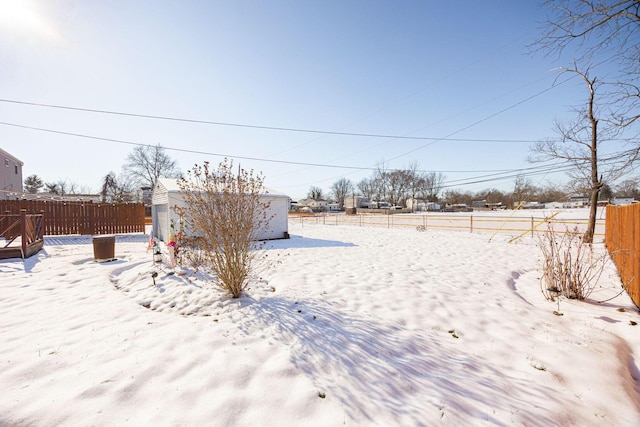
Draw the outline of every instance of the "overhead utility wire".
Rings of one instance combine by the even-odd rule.
[[[267,162],[288,164],[309,166],[328,167],[334,168],[353,169],[370,170],[370,168],[350,166],[333,165],[312,163],[277,160],[272,160],[260,158],[234,155],[230,154],[216,153],[168,147],[163,146],[162,148],[167,150],[195,154],[234,158],[246,160],[262,161]],[[33,130],[36,130],[51,133],[78,137],[122,144],[137,146],[153,147],[152,145],[110,138],[101,137],[83,134],[55,130],[5,122],[0,121],[0,125],[4,125]]]
[[[392,161],[423,149],[440,141],[452,141],[457,140],[450,137],[471,128],[518,106],[551,90],[560,85],[561,85],[576,77],[572,76],[555,85],[538,92],[524,99],[486,117],[468,125],[449,134],[442,138],[432,138],[432,142],[420,146],[404,153],[391,158],[387,161]],[[540,142],[538,141],[529,141],[532,142]]]
[[[241,159],[274,163],[292,164],[297,165],[336,168],[358,170],[377,170],[377,168],[372,168],[352,166],[321,164],[280,160],[273,160],[260,158],[208,152],[178,148],[166,147],[162,146],[165,150],[188,153]],[[152,145],[111,138],[101,137],[83,134],[30,126],[0,121],[0,125],[4,125],[8,126],[40,131],[49,133],[58,134],[115,143],[137,146],[145,146],[149,147]],[[492,175],[509,174],[531,170],[535,171],[550,166],[535,167],[506,170],[465,171],[437,171],[435,172],[461,173],[496,172]],[[522,174],[527,176],[527,171]]]
[[[343,136],[396,139],[440,141],[444,140],[464,142],[502,142],[506,143],[511,142],[534,143],[539,140],[495,139],[442,138],[434,137],[426,137],[412,136],[359,133],[296,128],[255,125],[236,123],[202,120],[183,118],[132,113],[76,107],[39,103],[6,99],[0,99],[1,102],[49,108],[105,114],[151,119],[204,124],[233,127],[254,129],[319,134]]]
[[[443,182],[441,188],[448,188],[490,182],[507,180],[519,177],[519,176],[526,177],[541,175],[545,175],[551,172],[566,172],[575,168],[571,166],[565,166],[549,170],[544,170],[532,171],[525,173],[516,173],[508,175],[504,175],[485,179],[479,179],[480,177],[472,177],[464,179],[455,180]]]

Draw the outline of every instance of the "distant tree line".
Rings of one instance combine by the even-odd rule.
[[[462,204],[471,205],[473,201],[485,200],[489,204],[502,203],[503,206],[511,208],[517,206],[519,202],[541,202],[566,201],[570,196],[581,197],[590,197],[590,186],[586,183],[575,180],[564,186],[549,184],[542,186],[537,186],[524,176],[516,177],[512,191],[506,191],[490,188],[474,192],[448,188],[443,185],[444,177],[441,173],[431,172],[418,172],[417,166],[411,168],[398,170],[376,170],[370,178],[363,179],[355,185],[348,179],[342,178],[332,184],[330,193],[326,197],[321,188],[314,186],[310,188],[307,197],[316,200],[326,199],[337,204],[343,209],[345,197],[362,196],[371,201],[384,201],[393,205],[406,206],[406,201],[411,198],[420,199],[442,204]],[[601,200],[609,200],[616,197],[640,199],[640,182],[634,179],[627,179],[613,186],[604,183],[600,193]]]
[[[179,178],[181,174],[175,161],[169,157],[161,146],[156,146],[136,146],[131,153],[127,156],[126,161],[122,168],[122,173],[118,177],[114,171],[109,172],[102,178],[99,192],[102,202],[112,203],[135,202],[143,202],[140,189],[145,188],[153,188],[160,177],[172,178]],[[71,181],[65,180],[46,182],[38,175],[34,174],[24,178],[24,192],[30,194],[44,193],[61,196],[90,194],[94,191],[87,187],[82,187]]]
[[[416,163],[407,168],[390,170],[381,167],[375,170],[371,177],[363,179],[356,184],[346,178],[341,178],[331,185],[329,194],[325,196],[321,188],[314,186],[310,187],[307,197],[315,200],[328,199],[338,204],[340,208],[344,208],[345,198],[353,196],[362,196],[372,201],[385,201],[395,205],[404,206],[409,198],[415,198],[433,200],[437,200],[442,187],[444,176],[440,173],[419,171]]]

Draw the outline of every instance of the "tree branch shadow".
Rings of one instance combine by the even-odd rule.
[[[243,328],[272,328],[276,339],[291,347],[291,360],[298,369],[307,375],[322,394],[340,400],[348,417],[357,422],[376,423],[371,414],[379,414],[382,406],[392,418],[405,425],[424,425],[425,419],[464,422],[481,418],[495,425],[506,425],[504,414],[518,412],[518,422],[538,424],[554,424],[553,418],[541,419],[539,413],[526,414],[532,398],[543,399],[550,393],[544,386],[533,384],[523,378],[514,378],[492,366],[490,361],[455,348],[444,341],[453,339],[450,334],[436,331],[410,331],[399,325],[386,325],[373,318],[342,314],[322,301],[291,301],[273,296],[247,306],[251,313],[247,315]],[[495,415],[501,411],[503,416]]]

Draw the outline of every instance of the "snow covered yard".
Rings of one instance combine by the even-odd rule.
[[[524,238],[509,245],[507,237],[456,232],[291,224],[292,239],[268,243],[268,258],[281,260],[264,271],[263,280],[252,284],[245,297],[235,300],[225,297],[200,274],[189,270],[184,276],[168,275],[168,267],[154,264],[144,236],[117,236],[115,262],[94,263],[90,237],[46,238],[45,250],[30,259],[0,261],[0,385],[0,425],[342,425],[637,425],[640,421],[638,356],[640,347],[638,311],[626,295],[611,263],[587,303],[561,299],[561,316],[552,315],[557,303],[546,301],[540,291],[540,255],[536,239]]]

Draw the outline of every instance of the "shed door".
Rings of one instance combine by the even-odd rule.
[[[156,209],[158,225],[157,227],[154,227],[155,235],[158,239],[162,241],[166,241],[166,239],[168,232],[168,205],[164,204],[159,205],[155,205]]]

